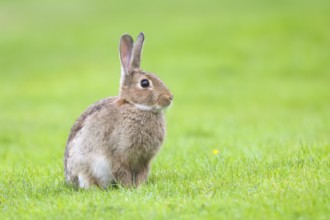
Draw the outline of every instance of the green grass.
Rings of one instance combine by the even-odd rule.
[[[112,1],[108,3],[101,1],[2,1],[0,6],[0,219],[288,219],[330,219],[330,213],[330,44],[330,1],[302,1],[220,1],[216,0],[196,1]],[[90,104],[104,97],[117,94],[120,68],[117,49],[120,35],[127,32],[136,37],[141,30],[146,36],[142,65],[144,69],[158,74],[173,91],[175,104],[167,113],[168,135],[162,150],[155,159],[148,183],[137,189],[118,188],[104,191],[97,188],[87,190],[76,190],[64,184],[62,160],[66,141],[71,126],[82,111]],[[216,148],[220,154],[212,153]]]

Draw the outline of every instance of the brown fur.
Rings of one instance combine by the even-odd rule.
[[[115,104],[119,107],[123,105],[129,103],[124,99],[117,99],[115,102]]]
[[[149,172],[151,161],[159,150],[164,139],[165,135],[165,121],[163,109],[170,105],[173,98],[171,93],[158,77],[153,74],[142,71],[139,67],[144,36],[141,32],[133,48],[132,38],[127,34],[122,36],[119,48],[122,67],[122,72],[120,92],[119,97],[110,97],[102,100],[89,107],[78,119],[72,128],[67,143],[64,161],[65,165],[65,174],[67,182],[86,188],[93,184],[95,184],[101,187],[106,187],[114,182],[121,184],[128,187],[141,185],[147,179]],[[148,79],[150,82],[150,87],[143,89],[140,85],[141,79]]]

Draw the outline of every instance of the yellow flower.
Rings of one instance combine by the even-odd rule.
[[[216,149],[215,149],[211,152],[215,155],[216,155],[220,153],[220,151]]]

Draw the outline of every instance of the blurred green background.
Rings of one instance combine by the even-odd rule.
[[[307,148],[314,155],[324,160],[329,168],[330,114],[330,1],[324,0],[294,0],[286,1],[260,0],[244,1],[240,0],[168,1],[79,1],[21,0],[9,1],[0,0],[0,172],[8,173],[6,179],[15,174],[12,169],[19,170],[27,166],[40,172],[62,181],[62,162],[65,144],[69,131],[75,120],[87,106],[104,97],[117,95],[120,75],[120,65],[118,55],[119,38],[124,33],[129,33],[135,38],[142,30],[146,37],[142,61],[143,69],[158,74],[174,94],[174,106],[167,112],[168,136],[163,149],[155,161],[152,178],[154,182],[161,182],[157,173],[176,170],[184,175],[201,166],[200,159],[212,157],[212,150],[218,149],[223,157],[239,161],[243,158],[254,158],[265,162]],[[329,172],[324,172],[325,181],[320,185],[329,183]],[[38,181],[32,178],[30,182]]]

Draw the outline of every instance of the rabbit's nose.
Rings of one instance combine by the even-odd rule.
[[[170,99],[172,102],[173,98],[173,95],[170,95],[169,97],[169,101]]]

